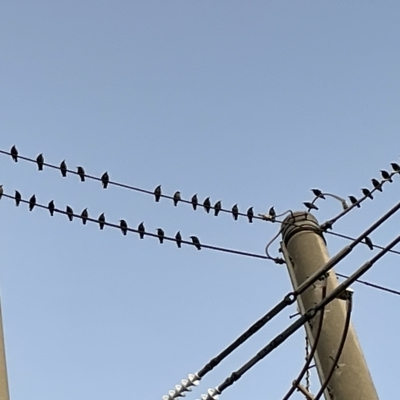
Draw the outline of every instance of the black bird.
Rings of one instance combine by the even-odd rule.
[[[164,231],[160,228],[157,229],[157,234],[160,242],[162,245],[164,238]]]
[[[67,173],[67,166],[65,160],[63,160],[60,164],[59,168],[60,168],[61,173],[63,177],[66,177]]]
[[[176,243],[178,247],[178,248],[182,248],[181,247],[182,238],[180,232],[179,230],[175,236],[176,242]]]
[[[384,190],[382,190],[382,186],[381,184],[377,179],[373,178],[372,180],[371,178],[371,181],[375,189],[381,192]]]
[[[393,181],[391,177],[389,172],[385,170],[382,170],[380,171],[382,176],[385,180],[387,180],[392,183]]]
[[[400,172],[400,165],[396,163],[391,163],[392,168],[395,172],[399,173],[397,172]]]
[[[161,185],[160,185],[156,187],[154,191],[155,199],[156,202],[159,202],[162,192],[161,189]]]
[[[70,206],[66,206],[66,212],[69,219],[71,222],[73,219],[73,211],[71,207]]]
[[[191,201],[193,209],[196,210],[198,203],[198,201],[197,194],[196,194],[192,196]]]
[[[15,145],[11,147],[10,153],[11,155],[13,160],[16,162],[18,162],[18,152]]]
[[[81,181],[84,182],[85,180],[85,172],[83,168],[84,167],[78,166],[77,168],[77,172],[80,177]]]
[[[318,209],[317,205],[316,207],[313,203],[307,202],[302,203],[306,206],[307,209],[308,207],[308,210],[315,209],[313,210],[318,210]]]
[[[235,221],[238,219],[239,211],[238,206],[236,203],[232,208],[231,212],[232,212],[233,217]]]
[[[271,217],[271,221],[275,221],[276,215],[276,213],[274,209],[274,206],[272,206],[269,211],[269,216]]]
[[[359,209],[361,207],[360,204],[358,204],[358,201],[356,197],[351,195],[349,196],[348,196],[350,200],[350,201],[353,205],[356,204]]]
[[[3,185],[0,185],[0,200],[2,198],[3,192]]]
[[[173,201],[175,206],[177,206],[178,203],[181,199],[181,195],[180,191],[176,191],[173,196]]]
[[[218,216],[219,213],[222,207],[221,201],[219,201],[215,203],[214,208],[214,215],[217,216]]]
[[[104,229],[105,221],[105,215],[103,212],[98,218],[98,219],[100,230],[103,230]]]
[[[86,208],[82,211],[81,216],[81,217],[83,225],[86,225],[86,221],[87,221],[89,215],[88,214],[87,208]]]
[[[370,250],[373,250],[374,248],[373,244],[370,238],[368,237],[369,236],[365,237],[365,242],[367,246],[368,246]]]
[[[49,202],[48,205],[48,209],[50,213],[51,217],[52,216],[54,215],[55,205],[53,200]]]
[[[211,205],[210,198],[208,197],[204,200],[203,205],[203,206],[206,212],[209,213],[210,211]]]
[[[319,189],[311,189],[311,190],[315,196],[322,199],[326,199],[325,197]]]
[[[36,204],[36,199],[35,195],[32,195],[32,196],[29,201],[29,209],[31,212]]]
[[[44,158],[42,153],[37,156],[36,161],[38,166],[38,170],[41,171],[43,170]]]
[[[370,189],[364,188],[361,189],[363,194],[365,195],[363,196],[370,197],[368,198],[373,199],[373,197],[370,191],[368,190]]]
[[[190,237],[192,240],[193,245],[199,250],[201,250],[201,245],[199,239],[195,236],[190,236]]]
[[[15,190],[15,200],[16,206],[19,206],[20,202],[22,197],[19,191]]]
[[[138,231],[139,233],[140,239],[144,239],[145,230],[144,223],[145,222],[141,222],[138,227]]]
[[[247,211],[247,215],[249,222],[250,223],[254,222],[253,221],[254,214],[253,207],[250,207]]]
[[[104,189],[106,189],[108,185],[109,181],[109,176],[107,172],[106,172],[102,175],[101,179],[103,186]]]
[[[127,223],[124,219],[120,220],[120,227],[123,234],[123,235],[127,235],[127,230],[128,228]]]

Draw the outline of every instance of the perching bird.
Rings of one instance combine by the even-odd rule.
[[[68,217],[70,221],[73,221],[73,211],[71,207],[70,206],[66,206],[66,212]]]
[[[107,172],[106,172],[102,175],[101,179],[103,186],[104,189],[106,189],[108,185],[109,181],[109,176]]]
[[[60,168],[61,173],[63,177],[66,177],[67,173],[67,166],[65,160],[63,160],[60,164],[59,168]]]
[[[3,185],[0,185],[0,200],[2,198],[3,192]]]
[[[77,172],[80,177],[81,181],[84,182],[85,180],[85,172],[83,168],[84,167],[78,166],[77,168]]]
[[[316,206],[312,203],[308,202],[305,202],[303,203],[308,210],[308,211],[312,209],[317,210],[318,210],[318,207]]]
[[[193,245],[199,250],[201,250],[201,245],[199,239],[195,236],[190,236],[190,237],[192,240]]]
[[[192,206],[194,210],[196,210],[198,203],[198,201],[197,194],[194,194],[191,199]]]
[[[356,197],[351,195],[349,196],[348,196],[350,200],[350,201],[353,205],[356,204],[359,209],[361,207],[360,204],[358,204],[358,201]]]
[[[176,243],[178,247],[178,248],[182,248],[181,247],[182,238],[180,232],[179,230],[175,236],[176,242]]]
[[[162,245],[164,238],[164,233],[163,229],[159,228],[157,230],[157,234],[160,242]]]
[[[396,163],[391,163],[391,168],[392,166],[393,171],[398,172],[396,173],[400,172],[400,165]]]
[[[141,222],[138,227],[138,231],[139,233],[140,239],[144,239],[145,230],[144,223],[145,222]]]
[[[19,191],[15,190],[15,200],[16,206],[19,206],[20,202],[22,197]]]
[[[36,204],[36,199],[35,195],[32,195],[32,196],[29,201],[29,209],[31,212]]]
[[[368,246],[370,250],[373,250],[374,248],[373,244],[370,238],[368,237],[369,236],[365,237],[365,242],[367,246]]]
[[[384,190],[382,190],[382,186],[381,184],[377,179],[373,178],[372,177],[371,181],[375,189],[381,192]]]
[[[326,199],[325,197],[319,189],[311,189],[311,190],[315,196],[322,199]]]
[[[86,225],[87,220],[89,216],[88,213],[87,208],[86,208],[82,211],[81,216],[81,217],[83,225]]]
[[[181,199],[181,195],[180,191],[176,191],[173,196],[173,201],[175,206],[177,206],[178,203]]]
[[[386,180],[387,180],[392,183],[393,181],[388,171],[384,170],[379,171],[381,172],[382,177]]]
[[[253,207],[250,207],[247,211],[247,215],[249,222],[250,223],[254,222],[253,221],[254,214]]]
[[[235,221],[238,219],[239,211],[238,206],[236,203],[232,208],[231,212],[232,212],[233,217]]]
[[[13,160],[16,162],[18,162],[18,152],[15,145],[11,147],[10,153],[11,155]]]
[[[50,213],[51,217],[52,216],[54,215],[55,205],[53,200],[51,200],[48,204],[48,209]]]
[[[272,206],[269,211],[269,215],[271,219],[271,221],[275,221],[276,215],[276,213],[274,209],[274,206]]]
[[[98,218],[98,219],[100,230],[103,230],[105,223],[105,215],[103,212]]]
[[[155,199],[156,202],[159,202],[162,192],[161,189],[161,185],[160,185],[156,187],[154,191]]]
[[[41,171],[43,170],[43,166],[44,160],[43,154],[42,153],[37,156],[36,161],[38,166],[38,170]]]
[[[120,227],[123,234],[123,235],[127,235],[127,230],[128,228],[127,223],[124,219],[120,220]]]
[[[210,198],[208,197],[204,200],[203,205],[203,206],[206,212],[209,213],[210,211],[211,205]]]
[[[218,216],[219,213],[222,207],[221,201],[219,201],[215,203],[214,208],[214,215],[217,216]]]
[[[373,199],[373,197],[370,191],[368,190],[370,189],[364,188],[361,189],[363,194],[365,195],[363,196],[370,197],[368,198]]]

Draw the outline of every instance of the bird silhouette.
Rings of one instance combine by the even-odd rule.
[[[368,246],[370,250],[373,250],[374,248],[374,246],[371,240],[367,235],[365,238],[365,242],[367,246]]]
[[[81,181],[84,182],[85,180],[85,172],[82,166],[78,166],[77,168],[77,172],[80,177]]]
[[[204,200],[203,205],[203,206],[206,212],[208,213],[210,212],[211,204],[210,197],[208,197]]]
[[[393,171],[398,172],[396,173],[400,172],[400,165],[396,163],[391,163],[391,168],[392,166]]]
[[[86,225],[87,220],[89,216],[88,213],[87,208],[86,208],[82,211],[81,216],[81,217],[83,225]]]
[[[199,250],[201,250],[201,245],[199,240],[198,237],[194,236],[190,236],[190,237],[192,240],[193,245]]]
[[[161,189],[161,185],[160,185],[156,187],[154,191],[155,199],[156,202],[160,202],[159,201],[161,197],[162,192]]]
[[[123,235],[127,235],[128,225],[127,227],[127,222],[125,220],[121,219],[120,222],[120,227],[123,234]]]
[[[4,185],[0,185],[0,198],[1,200],[4,191],[3,186]]]
[[[73,219],[73,211],[71,207],[70,206],[66,206],[66,212],[69,219],[71,222]]]
[[[271,220],[272,221],[274,222],[276,218],[276,213],[274,209],[274,206],[272,206],[269,211],[269,215]]]
[[[309,202],[305,202],[303,203],[308,210],[309,212],[312,208],[314,210],[318,210],[318,207],[313,204],[314,203]]]
[[[103,188],[106,189],[108,185],[109,181],[109,176],[107,172],[105,172],[101,177],[102,185],[103,183]]]
[[[53,200],[51,200],[48,204],[48,209],[50,213],[51,217],[52,216],[54,215],[55,205]]]
[[[382,170],[380,171],[383,178],[383,179],[388,180],[391,184],[393,181],[389,172],[385,170]]]
[[[44,158],[42,153],[37,156],[36,161],[38,166],[38,170],[41,171],[43,170]]]
[[[239,211],[238,206],[236,203],[232,208],[231,212],[232,212],[233,217],[235,221],[238,220]]]
[[[194,194],[191,199],[192,206],[195,211],[197,208],[198,203],[198,199],[197,194]]]
[[[363,196],[369,197],[372,201],[373,197],[369,189],[365,188],[363,188],[361,189],[363,194],[365,195]]]
[[[66,177],[67,173],[67,166],[65,160],[63,160],[60,164],[59,168],[60,168],[61,173],[63,177]]]
[[[322,190],[316,189],[311,189],[311,190],[315,196],[322,199],[326,199],[322,192],[320,191]]]
[[[31,212],[36,204],[36,199],[35,195],[32,195],[32,196],[29,201],[29,209]]]
[[[10,153],[11,155],[13,160],[16,162],[18,162],[18,150],[17,150],[15,145],[11,147]]]
[[[375,189],[381,192],[384,190],[382,190],[382,186],[381,184],[377,179],[373,178],[372,177],[371,181]]]
[[[173,201],[175,206],[177,206],[178,203],[181,199],[181,195],[180,191],[176,191],[173,196]]]
[[[139,233],[140,239],[144,239],[145,231],[144,222],[141,222],[138,227],[138,231]]]
[[[356,197],[351,195],[349,196],[348,196],[350,200],[350,201],[353,205],[356,204],[358,208],[362,207],[360,206],[362,205],[358,204],[358,201]]]
[[[157,229],[157,233],[160,243],[162,244],[164,239],[164,235],[165,237],[163,229],[159,228]]]
[[[15,190],[15,200],[16,206],[19,206],[20,202],[22,197],[19,191],[17,190]]]
[[[105,221],[105,215],[103,212],[98,218],[99,226],[100,230],[103,230],[104,229]]]
[[[179,230],[175,236],[176,243],[178,247],[178,248],[182,248],[181,247],[182,238],[180,232]]]
[[[222,207],[221,201],[217,201],[214,206],[214,215],[217,216],[218,216],[219,213]]]
[[[254,214],[253,207],[250,207],[247,211],[247,215],[249,223],[252,223],[253,221]]]

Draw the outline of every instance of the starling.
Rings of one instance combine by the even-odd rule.
[[[391,164],[393,171],[397,172],[398,174],[400,171],[400,165],[396,163],[391,163]]]
[[[317,205],[316,207],[313,203],[307,202],[302,203],[306,206],[307,209],[308,207],[308,210],[315,209],[313,210],[318,210],[318,209]]]
[[[173,201],[175,206],[177,206],[178,203],[181,199],[181,195],[180,191],[176,191],[173,196]]]
[[[77,172],[80,177],[81,181],[84,182],[85,180],[85,172],[83,168],[84,167],[78,166],[77,168]]]
[[[0,185],[0,200],[2,198],[3,192],[3,185]]]
[[[42,153],[38,155],[36,159],[36,162],[38,166],[38,170],[41,171],[43,170],[43,166],[44,160],[43,154]]]
[[[161,191],[161,185],[160,185],[156,187],[154,191],[155,199],[156,202],[159,202],[162,192]]]
[[[178,248],[182,248],[181,247],[182,238],[180,232],[179,230],[175,236],[176,242],[176,243],[178,247]]]
[[[311,190],[316,197],[323,199],[325,199],[325,197],[319,189],[311,189]]]
[[[73,219],[73,211],[71,207],[70,206],[66,206],[66,212],[69,219],[71,222]]]
[[[195,236],[190,236],[190,237],[192,240],[193,245],[199,250],[201,250],[201,245],[199,239]]]
[[[368,246],[370,250],[373,250],[374,248],[373,244],[371,240],[367,235],[365,238],[365,242],[367,246]]]
[[[36,204],[36,199],[35,195],[32,195],[32,196],[29,201],[29,209],[31,212]]]
[[[164,235],[164,231],[160,228],[157,229],[157,234],[161,245],[162,243],[163,245]]]
[[[103,186],[104,189],[106,189],[108,185],[109,181],[109,176],[107,172],[106,172],[102,175],[101,179]]]
[[[11,155],[13,160],[16,162],[18,162],[18,152],[15,145],[11,147],[10,153]]]
[[[208,197],[204,200],[203,205],[203,206],[206,212],[209,213],[210,211],[211,205],[210,198]]]
[[[145,230],[144,223],[145,222],[141,222],[138,227],[138,231],[139,233],[140,239],[144,239]]]
[[[349,195],[351,196],[348,196],[350,200],[353,205],[356,204],[359,209],[361,207],[360,204],[358,204],[358,201],[355,196]]]
[[[375,189],[381,192],[382,192],[382,187],[381,183],[376,179],[374,178],[372,179],[371,180],[371,181]]]
[[[253,221],[254,214],[253,207],[250,207],[247,211],[247,215],[249,222],[250,223],[254,222]]]
[[[60,168],[61,173],[63,177],[66,177],[67,173],[67,166],[65,160],[63,160],[60,164],[59,168]]]
[[[198,201],[197,194],[196,194],[192,196],[191,201],[193,209],[196,210],[198,203]]]
[[[371,198],[369,199],[373,199],[373,197],[370,191],[366,188],[362,188],[362,192],[364,195],[365,196]]]
[[[54,215],[55,205],[53,200],[49,202],[48,205],[48,209],[50,213],[51,217],[52,216]]]
[[[22,197],[19,191],[15,190],[15,200],[16,206],[19,206],[20,202]]]
[[[219,213],[222,207],[221,201],[219,201],[215,203],[214,208],[214,215],[217,216],[218,216]]]
[[[391,177],[391,176],[388,171],[384,170],[379,171],[381,172],[382,177],[386,180],[387,180],[392,183],[393,181]]]
[[[276,217],[276,213],[274,209],[274,206],[272,206],[269,211],[269,215],[271,219],[272,222],[274,222]]]
[[[82,212],[81,215],[81,217],[83,225],[87,225],[86,224],[88,217],[88,212],[86,207]]]
[[[120,227],[123,234],[123,235],[127,235],[127,230],[128,228],[127,223],[124,219],[120,220]]]
[[[103,230],[104,229],[105,221],[105,215],[103,212],[98,218],[98,219],[100,230]]]
[[[232,208],[231,212],[232,212],[233,217],[235,221],[238,219],[239,211],[238,206],[236,203]]]

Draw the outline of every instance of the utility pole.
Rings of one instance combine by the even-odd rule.
[[[284,220],[281,231],[282,237],[281,247],[284,255],[294,290],[296,288],[328,262],[329,258],[324,237],[315,217],[308,213],[302,212],[295,212]],[[379,400],[378,396],[354,329],[350,324],[343,350],[337,366],[324,393],[326,400]],[[325,383],[325,377],[329,374],[343,334],[346,316],[346,302],[340,299],[335,299],[325,307],[321,332],[314,358],[321,384]],[[323,294],[323,282],[318,281],[301,294],[297,299],[300,313],[303,314],[321,301]],[[307,336],[312,346],[317,333],[320,314],[305,325]],[[338,285],[336,275],[331,269],[325,278],[326,294],[332,292]]]
[[[5,349],[3,331],[2,316],[1,309],[1,305],[0,308],[0,400],[10,400],[9,393],[7,374],[6,365]]]

